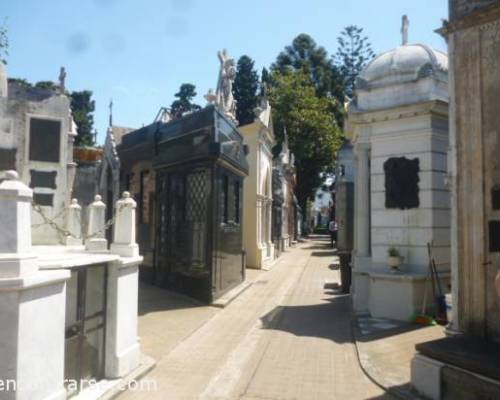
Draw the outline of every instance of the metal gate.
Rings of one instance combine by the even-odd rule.
[[[75,395],[83,389],[86,382],[101,379],[104,375],[106,305],[107,265],[95,265],[71,270],[71,277],[67,284],[66,301],[65,348],[65,384],[70,396]]]
[[[158,212],[157,216],[156,269],[157,283],[163,286],[172,287],[195,296],[198,291],[207,289],[206,284],[210,275],[208,259],[208,208],[210,184],[210,170],[203,167],[198,168],[158,172],[157,177]]]

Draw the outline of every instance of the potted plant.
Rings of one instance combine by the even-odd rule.
[[[388,250],[388,256],[387,263],[390,268],[394,270],[398,270],[400,265],[401,265],[402,259],[398,250],[394,247],[390,247]]]

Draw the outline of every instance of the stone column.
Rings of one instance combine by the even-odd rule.
[[[107,378],[114,378],[123,377],[127,375],[139,366],[140,358],[140,349],[138,333],[138,267],[142,260],[142,256],[124,258],[108,264],[107,309],[107,316],[105,356],[105,374]]]
[[[357,157],[357,165],[356,190],[355,196],[356,206],[356,223],[355,227],[356,243],[356,255],[359,257],[368,257],[370,254],[370,179],[369,156],[369,145],[364,143],[360,143],[356,145]]]
[[[111,245],[111,252],[119,255],[123,257],[135,257],[139,255],[139,249],[136,240],[136,224],[135,215],[136,203],[130,196],[130,192],[124,192],[122,199],[118,200],[116,204],[116,218],[114,228],[113,242]]]
[[[107,241],[105,238],[105,211],[106,207],[100,195],[95,195],[95,201],[89,205],[89,214],[88,227],[87,231],[90,238],[86,240],[86,249],[89,251],[101,252],[107,250]]]
[[[66,245],[71,246],[79,246],[83,245],[82,237],[81,214],[81,207],[78,203],[78,199],[72,199],[70,206],[68,208],[67,229],[71,235],[66,238]]]
[[[40,271],[31,246],[31,212],[32,190],[19,181],[16,171],[7,171],[6,180],[0,184],[0,226],[2,231],[0,236],[0,376],[3,386],[0,396],[2,400],[66,400],[66,392],[64,388],[65,303],[65,282],[70,276],[70,272],[65,270],[49,271]]]

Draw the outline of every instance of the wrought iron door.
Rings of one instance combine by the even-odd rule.
[[[66,303],[65,382],[70,396],[77,394],[83,388],[81,383],[104,377],[104,353],[106,305],[107,265],[96,265],[71,270],[71,277],[67,284]]]
[[[156,258],[157,284],[179,290],[195,297],[200,297],[200,292],[206,292],[209,288],[210,273],[208,259],[208,205],[210,185],[210,171],[203,167],[188,169],[179,169],[157,173],[157,190],[158,200]]]

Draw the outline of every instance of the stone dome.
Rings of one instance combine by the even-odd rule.
[[[433,49],[428,46],[421,44],[407,44],[379,55],[372,60],[359,75],[356,85],[357,89],[366,89],[401,84],[409,82],[414,82],[422,78],[432,76],[441,81],[447,81],[448,65],[448,57],[445,53]]]
[[[3,63],[0,61],[0,97],[7,97],[8,89],[8,81],[7,72],[5,67]]]

